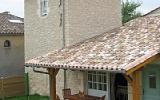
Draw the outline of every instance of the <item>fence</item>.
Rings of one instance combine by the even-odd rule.
[[[0,78],[0,98],[8,97],[15,96],[24,95],[25,93],[25,77],[23,76],[17,76],[13,77],[5,78]]]

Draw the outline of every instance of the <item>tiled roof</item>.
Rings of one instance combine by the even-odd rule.
[[[63,49],[48,53],[48,54],[32,59],[27,62],[26,61],[26,66],[38,67],[55,68],[73,69],[86,70],[100,70],[119,71],[124,72],[143,62],[147,59],[159,53],[160,47],[160,16],[147,16],[145,17],[141,17],[131,21],[127,23],[123,26],[117,29],[105,33],[77,44],[73,46],[67,47]]]
[[[0,13],[0,35],[23,35],[24,33],[24,23],[23,18],[18,17],[10,14],[7,12],[3,12],[5,13]]]
[[[149,15],[158,10],[160,10],[160,7],[158,7],[145,14],[142,16],[146,16]],[[158,13],[157,12],[157,14],[158,14]]]

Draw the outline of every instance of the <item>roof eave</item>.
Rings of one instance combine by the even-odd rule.
[[[0,33],[0,36],[21,36],[22,35],[23,37],[24,33]]]
[[[50,69],[48,68],[61,69],[75,70],[84,71],[102,71],[114,73],[126,73],[126,70],[122,69],[116,69],[118,70],[112,69],[107,69],[109,68],[103,69],[91,68],[87,67],[83,67],[83,68],[79,66],[78,68],[78,66],[74,66],[60,65],[50,65],[46,64],[48,65],[42,64],[25,64],[25,67],[34,67],[41,68],[45,68]]]

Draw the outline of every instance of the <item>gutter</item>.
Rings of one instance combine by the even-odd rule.
[[[35,69],[35,67],[33,67],[33,71],[37,73],[48,74],[50,74],[48,72],[40,71]]]
[[[91,69],[85,68],[87,69],[77,68],[75,67],[73,68],[69,66],[57,65],[50,65],[38,64],[34,65],[36,64],[27,64],[24,66],[29,67],[30,66],[34,68],[34,67],[41,68],[50,68],[61,69],[68,70],[66,69],[71,70],[76,71],[74,70],[83,71],[99,71],[106,72],[117,73],[121,73],[126,74],[127,71],[124,69],[119,69],[115,70],[111,69],[99,69],[93,68],[95,69]],[[44,73],[46,73],[45,71]]]

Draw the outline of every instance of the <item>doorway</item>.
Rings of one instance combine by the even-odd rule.
[[[115,90],[115,100],[128,100],[128,83],[126,79],[123,75],[123,74],[118,73],[118,74],[115,75],[114,90],[115,88],[114,92]]]

